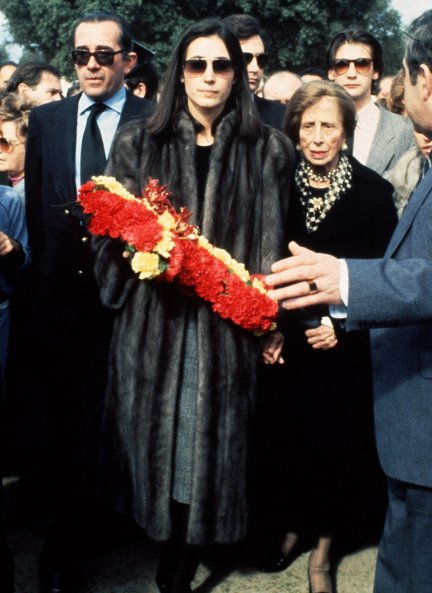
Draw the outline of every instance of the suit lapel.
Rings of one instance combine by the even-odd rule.
[[[77,115],[79,96],[79,95],[64,100],[59,106],[59,110],[52,119],[52,147],[51,152],[52,170],[56,172],[54,179],[54,183],[58,194],[65,202],[69,202],[72,196],[76,194],[75,179],[75,154]]]
[[[400,244],[410,228],[420,207],[432,191],[432,169],[428,173],[423,179],[416,189],[414,191],[403,213],[399,223],[389,244],[386,251],[386,257],[391,257],[394,253]]]
[[[388,120],[386,114],[383,109],[380,108],[380,116],[377,129],[373,139],[371,148],[366,165],[381,173],[385,170],[394,152],[393,148],[394,136],[392,127],[388,125]]]

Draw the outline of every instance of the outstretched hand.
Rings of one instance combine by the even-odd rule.
[[[290,310],[320,304],[342,304],[339,288],[340,266],[338,259],[330,255],[318,253],[301,246],[294,242],[290,242],[288,247],[293,256],[279,261],[272,265],[272,274],[266,277],[266,283],[275,288],[269,292],[269,296],[275,300],[281,301],[282,307]]]

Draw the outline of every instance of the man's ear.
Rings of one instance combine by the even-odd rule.
[[[124,61],[124,69],[123,71],[126,76],[132,69],[135,65],[137,61],[137,53],[131,51],[127,53],[127,57]]]
[[[425,64],[420,64],[420,70],[419,75],[422,79],[422,93],[425,100],[428,100],[432,95],[432,72],[429,66]]]
[[[21,95],[25,95],[27,91],[31,90],[31,87],[25,83],[24,82],[20,82],[17,88],[17,94]]]

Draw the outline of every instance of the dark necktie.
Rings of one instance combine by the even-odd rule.
[[[91,106],[84,133],[81,150],[81,183],[85,183],[94,175],[99,175],[104,172],[106,164],[106,158],[101,133],[96,119],[99,114],[108,107],[102,103],[96,103]]]

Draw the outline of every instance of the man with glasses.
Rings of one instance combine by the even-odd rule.
[[[352,153],[360,162],[382,175],[386,171],[392,168],[401,156],[414,145],[412,126],[409,121],[401,116],[392,113],[377,105],[372,96],[373,85],[379,80],[382,75],[384,65],[381,45],[374,36],[366,32],[354,30],[348,30],[337,34],[331,42],[327,52],[328,72],[329,79],[341,85],[353,99],[357,113],[357,126],[354,135]]]
[[[240,43],[246,63],[249,88],[253,95],[255,103],[262,121],[266,124],[276,128],[281,129],[286,107],[277,102],[262,98],[255,94],[260,87],[264,76],[264,69],[268,62],[268,54],[266,54],[263,40],[258,21],[252,16],[245,14],[235,14],[224,18],[222,22],[236,35]]]
[[[99,291],[94,278],[89,236],[82,215],[76,205],[77,189],[93,175],[103,173],[116,129],[126,122],[147,117],[152,111],[153,103],[131,95],[124,87],[125,77],[135,64],[136,54],[131,51],[132,39],[127,26],[117,15],[99,11],[83,16],[74,30],[74,48],[71,55],[83,93],[63,100],[36,108],[30,114],[26,160],[26,202],[29,236],[34,264],[34,277],[31,327],[33,340],[29,357],[33,365],[29,371],[38,433],[31,448],[39,481],[50,480],[58,515],[43,549],[41,564],[41,593],[61,593],[74,591],[80,566],[80,555],[93,527],[95,512],[92,505],[98,453],[97,448],[105,385],[105,376],[112,321],[111,313],[103,309],[99,299]]]

